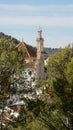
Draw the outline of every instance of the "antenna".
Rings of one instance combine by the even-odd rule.
[[[22,43],[24,41],[22,36]]]
[[[42,30],[40,26],[39,24],[39,30]]]

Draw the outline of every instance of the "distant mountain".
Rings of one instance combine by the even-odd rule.
[[[0,32],[0,38],[4,37],[4,38],[8,39],[11,38],[14,42],[16,45],[20,42],[20,41],[16,39],[9,35],[7,35],[2,32]]]
[[[44,48],[45,58],[48,56],[52,55],[59,51],[59,49],[57,48]]]

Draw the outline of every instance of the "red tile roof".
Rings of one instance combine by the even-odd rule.
[[[29,45],[25,44],[26,47],[28,52],[31,57],[36,57],[36,48]]]
[[[21,42],[15,47],[20,48],[24,46],[26,47],[28,54],[30,57],[36,57],[36,47],[33,47],[29,45],[24,42]]]

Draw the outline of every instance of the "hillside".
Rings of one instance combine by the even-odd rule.
[[[3,32],[0,32],[0,38],[4,37],[4,38],[8,39],[11,38],[17,46],[18,42],[19,44],[19,40],[17,40],[17,39],[12,37],[12,36],[4,34]]]
[[[50,55],[55,53],[60,49],[54,48],[44,48],[44,52],[46,56],[50,56]],[[12,36],[4,34],[3,32],[0,32],[0,38],[4,37],[5,38],[7,39],[10,38],[13,40],[16,45],[20,42],[20,41],[15,38],[12,37]],[[28,47],[36,52],[36,47],[34,47],[30,45],[27,44]]]

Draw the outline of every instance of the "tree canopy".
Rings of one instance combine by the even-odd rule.
[[[0,38],[0,85],[1,89],[6,89],[4,88],[10,87],[11,83],[11,80],[14,78],[12,77],[18,73],[20,73],[21,69],[24,69],[24,56],[19,54],[22,52],[20,52],[16,49],[16,45],[12,42],[14,41],[9,38],[9,39],[2,38],[1,40]]]
[[[61,100],[62,104],[62,106],[61,106],[64,113],[68,118],[69,119],[71,115],[72,121],[71,119],[71,123],[69,122],[72,126],[73,122],[73,47],[69,46],[65,48],[60,50],[60,51],[53,56],[52,55],[49,59],[47,69],[48,67],[49,82],[50,86],[54,88],[54,90],[57,95]]]

